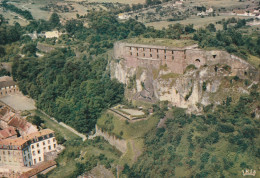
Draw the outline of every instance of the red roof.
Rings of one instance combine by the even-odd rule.
[[[45,170],[51,167],[56,165],[56,162],[52,160],[50,161],[48,161],[37,164],[33,169],[26,172],[21,175],[20,178],[28,178],[38,174],[39,173],[40,173]]]
[[[15,127],[20,130],[21,129],[22,131],[26,131],[28,129],[29,125],[26,123],[28,123],[25,119],[21,119],[17,117],[12,118],[9,122],[8,125],[11,126]]]
[[[11,126],[7,128],[0,131],[0,139],[5,139],[9,137],[11,137],[17,135],[17,132],[16,132],[14,127]]]

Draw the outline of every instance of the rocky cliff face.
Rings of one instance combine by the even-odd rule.
[[[159,69],[152,66],[132,68],[128,68],[123,58],[119,61],[113,61],[110,63],[111,77],[116,78],[122,83],[126,84],[126,89],[127,97],[131,99],[142,100],[150,102],[154,102],[158,100],[163,101],[167,100],[174,106],[186,108],[190,111],[198,111],[202,110],[202,106],[206,106],[210,104],[221,104],[228,97],[232,96],[233,101],[234,100],[238,99],[241,93],[247,93],[251,83],[249,79],[241,79],[234,77],[230,68],[228,65],[205,65],[197,68],[192,65],[187,67],[184,74],[176,74],[171,72],[166,65],[160,67]]]

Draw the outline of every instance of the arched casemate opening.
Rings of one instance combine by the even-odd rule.
[[[213,55],[211,56],[215,59],[217,55],[213,54],[215,55]]]
[[[200,59],[196,59],[195,62],[200,62]]]
[[[219,71],[218,70],[218,67],[216,65],[214,68],[215,72]]]

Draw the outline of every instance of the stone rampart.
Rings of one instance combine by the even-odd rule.
[[[229,65],[231,68],[231,75],[233,76],[237,75],[242,78],[248,75],[255,80],[259,80],[258,71],[248,63],[240,58],[230,54],[225,51],[217,50],[208,51],[189,47],[183,48],[172,48],[164,46],[147,45],[135,44],[120,42],[116,42],[114,45],[114,55],[115,59],[126,59],[126,68],[149,67],[158,68],[162,65],[166,65],[174,73],[183,74],[185,70],[188,65],[194,65],[198,68],[205,65],[216,65],[220,64],[225,65]]]
[[[114,146],[120,151],[123,153],[125,153],[127,150],[127,144],[126,140],[120,139],[115,136],[116,135],[111,135],[101,130],[103,129],[99,128],[96,124],[96,134],[94,135],[99,136],[101,136],[113,146]]]

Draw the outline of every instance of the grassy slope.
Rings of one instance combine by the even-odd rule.
[[[111,113],[104,113],[97,122],[98,126],[105,129],[106,130],[108,130],[108,132],[121,137],[126,140],[127,140],[128,145],[127,143],[128,148],[127,152],[121,157],[119,161],[119,165],[124,165],[125,163],[131,165],[136,161],[138,156],[142,153],[143,149],[143,139],[145,134],[157,125],[159,119],[158,119],[154,117],[150,117],[146,120],[143,120],[132,123],[126,122],[125,120],[118,117]]]
[[[192,40],[175,40],[171,39],[157,38],[131,38],[124,41],[131,43],[143,44],[152,45],[150,44],[156,45],[172,47],[177,47],[181,48],[183,47],[192,45],[197,44],[197,42]]]

